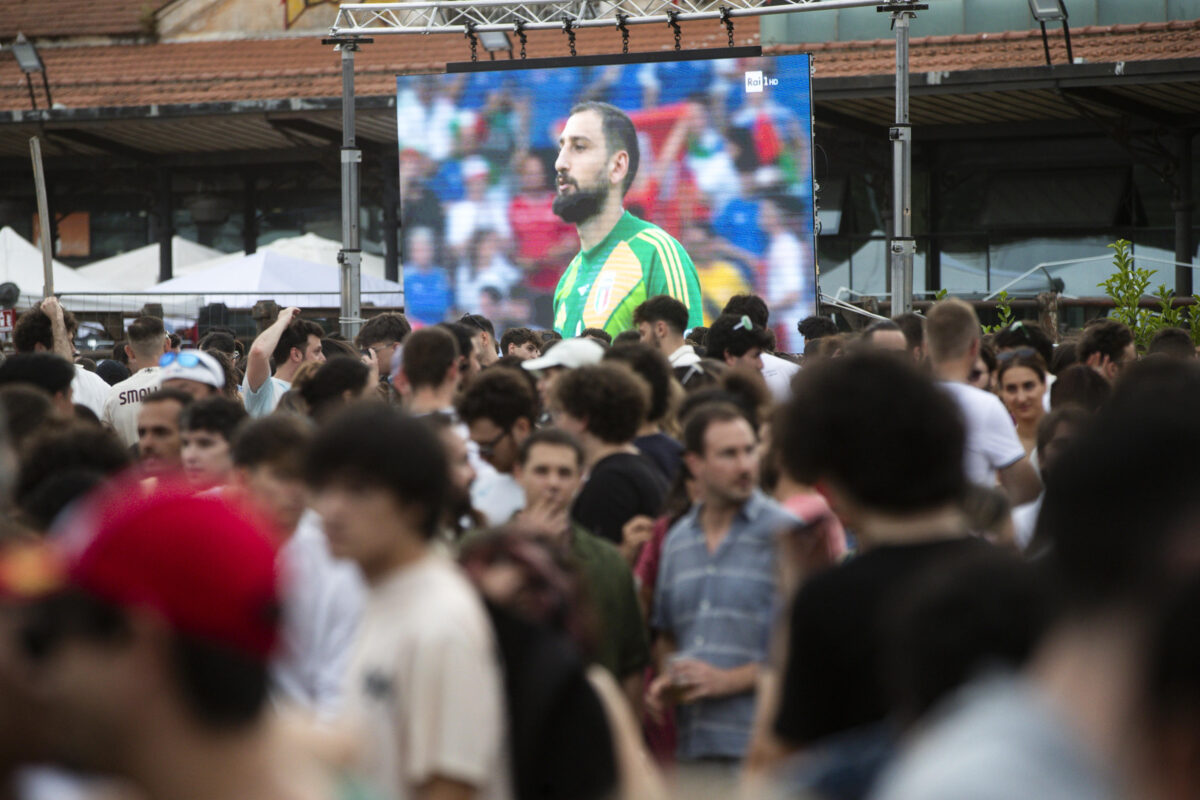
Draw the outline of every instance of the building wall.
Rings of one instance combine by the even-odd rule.
[[[189,0],[178,0],[160,10],[157,16],[157,27],[160,38],[164,40],[183,40],[200,38],[248,36],[259,37],[292,34],[310,35],[328,30],[336,17],[338,4],[326,0]]]

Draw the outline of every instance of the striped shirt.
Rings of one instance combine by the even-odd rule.
[[[735,514],[729,531],[714,553],[709,553],[700,519],[700,505],[693,508],[671,528],[664,545],[656,589],[652,622],[653,627],[670,635],[677,644],[679,656],[699,660],[723,669],[766,660],[768,641],[776,603],[775,579],[776,535],[780,529],[796,523],[796,518],[758,491]],[[678,756],[682,761],[709,758],[743,758],[749,741],[755,706],[753,691],[724,697],[705,699],[677,708]]]

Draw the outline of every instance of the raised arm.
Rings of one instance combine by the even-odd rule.
[[[284,331],[300,313],[300,309],[296,307],[289,307],[280,311],[276,321],[256,337],[248,353],[246,376],[247,385],[251,392],[256,392],[270,378],[270,358]]]

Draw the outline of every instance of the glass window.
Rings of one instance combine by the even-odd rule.
[[[987,289],[988,251],[986,241],[982,239],[954,238],[941,241],[940,263],[941,287],[929,287],[935,290],[943,288],[952,294],[965,294],[986,293]]]
[[[1033,294],[1050,289],[1052,279],[1063,279],[1065,294],[1077,297],[1094,297],[1103,295],[1103,290],[1097,286],[1112,273],[1111,251],[1106,247],[1112,239],[1101,236],[1070,237],[1057,238],[1041,237],[1017,239],[993,239],[989,249],[991,283],[990,290],[995,291],[1040,263],[1091,259],[1071,264],[1053,264],[1035,272],[1008,289],[1010,294]]]
[[[860,239],[852,242],[853,252],[851,256],[851,289],[863,294],[885,294],[888,290],[888,253],[887,242],[882,239],[874,239],[864,240]]]
[[[850,286],[850,271],[849,244],[846,238],[823,236],[818,238],[818,255],[820,270],[819,284],[822,292],[844,300],[848,299],[845,293],[838,295],[838,289]]]

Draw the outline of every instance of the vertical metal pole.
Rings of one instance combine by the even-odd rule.
[[[888,133],[893,145],[893,237],[890,248],[891,270],[892,316],[912,311],[913,260],[915,249],[911,226],[911,182],[912,134],[909,119],[909,23],[914,14],[910,11],[895,11],[893,15],[896,40],[896,78],[895,123]]]
[[[258,233],[257,218],[256,173],[250,169],[242,173],[243,195],[243,251],[247,255],[256,253]]]
[[[360,211],[360,168],[363,154],[355,142],[354,54],[359,46],[356,41],[342,41],[340,45],[342,60],[343,98],[343,145],[341,150],[342,228],[342,247],[338,257],[341,268],[341,301],[339,322],[342,334],[348,339],[354,339],[361,324],[361,282]]]
[[[174,233],[173,220],[172,175],[166,168],[158,170],[158,217],[157,236],[159,247],[159,283],[173,279],[173,239]]]
[[[1175,214],[1175,253],[1174,260],[1178,262],[1175,268],[1175,290],[1177,295],[1183,297],[1191,296],[1193,289],[1193,269],[1189,266],[1179,266],[1179,263],[1191,265],[1193,261],[1193,247],[1191,231],[1194,205],[1192,195],[1192,171],[1193,167],[1192,146],[1193,131],[1185,130],[1178,135],[1179,161],[1173,206]]]

